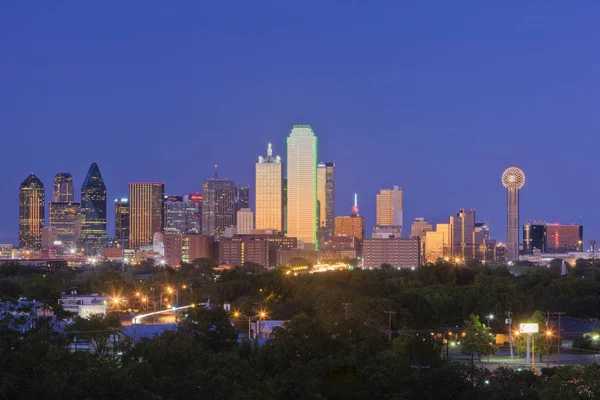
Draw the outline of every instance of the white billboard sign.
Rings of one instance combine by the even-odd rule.
[[[538,333],[539,331],[539,327],[537,323],[523,323],[519,325],[519,329],[520,333]]]

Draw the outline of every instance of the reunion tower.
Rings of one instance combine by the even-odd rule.
[[[522,170],[516,167],[507,168],[502,175],[502,183],[507,189],[507,261],[517,261],[519,258],[519,190],[524,186],[525,180],[525,175]]]

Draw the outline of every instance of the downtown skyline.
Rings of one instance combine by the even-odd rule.
[[[572,189],[561,189],[557,182],[586,191],[592,189],[595,154],[595,131],[600,128],[593,109],[600,84],[595,65],[598,57],[587,50],[596,42],[595,20],[600,7],[546,5],[540,9],[515,10],[514,6],[475,5],[466,11],[445,4],[432,11],[426,5],[390,6],[390,13],[373,6],[338,8],[312,5],[299,10],[282,5],[273,7],[243,5],[232,10],[217,4],[208,9],[191,5],[188,18],[163,19],[159,8],[124,5],[119,14],[110,5],[89,13],[89,5],[38,9],[28,24],[24,5],[14,5],[1,16],[0,40],[6,39],[6,56],[1,63],[3,96],[0,130],[5,136],[5,154],[0,160],[0,242],[17,244],[17,187],[32,170],[46,186],[46,202],[55,173],[72,172],[76,198],[90,163],[97,159],[107,186],[109,233],[113,232],[113,199],[128,196],[128,181],[163,181],[168,195],[201,191],[202,181],[212,174],[212,166],[219,163],[220,173],[240,184],[253,184],[254,162],[270,141],[286,166],[285,138],[292,124],[311,124],[319,137],[319,161],[336,162],[336,215],[347,215],[355,191],[369,233],[375,221],[375,193],[396,184],[404,187],[404,234],[415,217],[423,216],[429,223],[444,222],[460,208],[475,208],[479,217],[490,221],[493,237],[506,241],[506,193],[497,177],[512,164],[522,169],[529,179],[520,196],[521,226],[527,218],[567,224],[583,222],[586,240],[600,237],[600,217],[593,196],[573,196]],[[118,15],[138,15],[144,16],[134,23]],[[155,18],[164,22],[164,30],[156,32]],[[199,25],[197,15],[212,16]]]

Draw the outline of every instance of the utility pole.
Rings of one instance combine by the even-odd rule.
[[[513,351],[512,332],[512,314],[514,314],[510,311],[507,311],[506,314],[508,318],[507,319],[508,330],[509,338],[510,354],[511,360],[513,357]]]
[[[388,314],[389,318],[388,327],[388,340],[390,343],[392,339],[391,334],[391,329],[392,315],[397,313],[394,311],[384,311],[384,313]]]
[[[560,367],[560,359],[561,339],[561,315],[565,314],[565,312],[559,312],[561,311],[553,313],[554,315],[558,315],[558,322],[557,339],[558,343],[556,344],[558,345],[557,352],[557,367]]]
[[[340,303],[344,306],[345,312],[345,319],[348,319],[348,306],[352,303],[347,303],[347,302],[345,303]]]

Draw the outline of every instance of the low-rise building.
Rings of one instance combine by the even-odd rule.
[[[63,294],[58,301],[65,311],[68,311],[82,318],[87,318],[90,314],[94,314],[98,313],[106,315],[109,299],[107,296],[96,294],[82,295],[75,292],[70,294]]]

